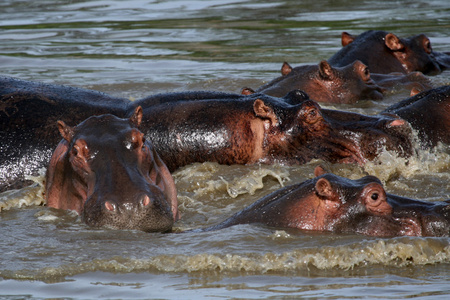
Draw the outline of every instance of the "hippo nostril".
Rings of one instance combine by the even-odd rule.
[[[395,120],[390,123],[390,126],[401,126],[405,125],[405,121],[401,119],[397,119]]]
[[[110,211],[115,211],[116,209],[116,205],[108,201],[106,201],[104,205],[107,210]]]

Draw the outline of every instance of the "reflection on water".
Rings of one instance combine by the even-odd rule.
[[[314,298],[393,297],[449,297],[448,276],[450,269],[450,238],[393,238],[383,239],[351,235],[319,234],[246,225],[206,233],[178,233],[184,230],[215,224],[263,196],[281,187],[311,178],[315,166],[319,164],[339,175],[354,179],[370,174],[380,177],[389,192],[430,201],[437,201],[450,198],[450,147],[442,146],[433,153],[421,152],[416,159],[402,160],[385,152],[378,161],[365,166],[331,165],[318,160],[302,166],[221,166],[213,163],[195,164],[178,170],[174,175],[178,190],[182,217],[171,234],[152,234],[130,231],[116,231],[87,228],[74,213],[37,206],[43,202],[40,176],[34,186],[0,194],[0,221],[2,228],[0,271],[0,294],[17,296],[91,298],[229,298],[310,297]],[[390,30],[403,37],[426,32],[437,51],[449,51],[448,18],[450,7],[446,1],[417,1],[399,6],[378,1],[287,1],[276,2],[256,1],[61,1],[1,1],[0,6],[0,61],[2,74],[24,79],[80,86],[134,99],[158,92],[189,90],[213,90],[238,92],[244,87],[257,87],[278,75],[282,62],[287,61],[292,65],[316,63],[329,57],[340,48],[340,32],[358,33],[370,29]],[[383,102],[365,101],[352,106],[344,105],[331,108],[374,114],[408,95],[405,91],[393,91]],[[450,71],[430,79],[436,85],[450,84]]]

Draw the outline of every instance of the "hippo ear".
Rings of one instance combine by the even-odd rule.
[[[394,51],[398,51],[404,49],[405,46],[404,45],[401,41],[395,34],[390,33],[385,36],[385,44],[390,50]]]
[[[58,129],[61,135],[66,141],[71,142],[75,133],[74,132],[74,128],[67,125],[61,120],[60,119],[57,123]]]
[[[281,73],[284,77],[285,76],[292,72],[292,67],[286,62],[284,62],[281,69]]]
[[[332,80],[334,77],[334,71],[333,67],[326,61],[324,60],[319,63],[319,74],[323,79],[328,80]]]
[[[130,117],[130,121],[135,127],[139,127],[141,123],[143,116],[143,110],[141,106],[137,106],[134,111],[133,115]]]
[[[255,91],[253,89],[249,88],[243,88],[241,92],[242,95],[250,95],[255,93]]]
[[[414,87],[411,89],[410,96],[411,97],[412,97],[422,92],[421,91],[421,90],[416,87]]]
[[[333,191],[331,184],[328,180],[323,177],[319,179],[318,179],[315,185],[315,189],[317,194],[321,197],[323,197],[329,200],[332,200],[334,194]]]
[[[356,37],[346,32],[342,32],[341,37],[341,43],[343,47],[344,47],[353,42],[355,38]]]
[[[323,175],[327,173],[323,167],[319,165],[315,167],[314,173],[315,177],[317,177]]]
[[[278,123],[278,119],[275,113],[272,108],[268,106],[260,99],[256,99],[253,105],[254,111],[257,116],[262,118],[265,119],[269,119],[271,122],[272,126],[273,126]]]

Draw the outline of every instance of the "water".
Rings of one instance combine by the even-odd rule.
[[[34,186],[1,194],[0,293],[2,299],[34,298],[185,299],[290,299],[401,298],[448,299],[450,292],[450,238],[379,238],[351,235],[319,234],[246,225],[229,228],[215,232],[180,234],[150,234],[132,231],[117,231],[87,228],[72,212],[59,211],[42,206],[41,175]],[[373,28],[391,31],[402,37],[426,33],[436,51],[450,51],[450,4],[446,1],[408,1],[404,2],[360,1],[118,1],[4,1],[0,2],[0,73],[22,79],[71,85],[103,91],[112,95],[135,99],[155,93],[190,90],[208,90],[238,92],[244,87],[257,87],[278,75],[283,60],[293,65],[317,63],[340,49],[340,32],[359,33]],[[370,174],[380,177],[389,192],[430,201],[450,199],[450,150],[447,145],[432,153],[426,152],[407,162],[385,152],[379,161],[364,167],[328,164],[317,160],[302,166],[221,166],[214,163],[193,164],[175,172],[182,218],[175,226],[175,232],[215,224],[277,188],[311,178],[315,166],[319,164],[339,175],[355,179]],[[394,91],[381,102],[361,102],[352,106],[341,105],[333,108],[373,114],[407,96],[407,91]],[[431,78],[435,86],[450,83],[450,71]]]

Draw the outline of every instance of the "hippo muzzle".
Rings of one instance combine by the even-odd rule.
[[[402,229],[407,235],[418,236],[450,236],[450,200],[437,202],[428,202],[411,199],[390,194],[388,194],[388,201],[393,208],[393,217],[402,224]]]
[[[100,197],[100,193],[95,193],[86,201],[82,215],[84,222],[88,225],[94,227],[101,227],[113,229],[118,229],[139,230],[147,232],[165,232],[171,230],[174,220],[173,214],[170,207],[165,199],[163,192],[156,186],[149,186],[147,191],[140,191],[135,193],[127,198],[121,198],[109,193]]]

